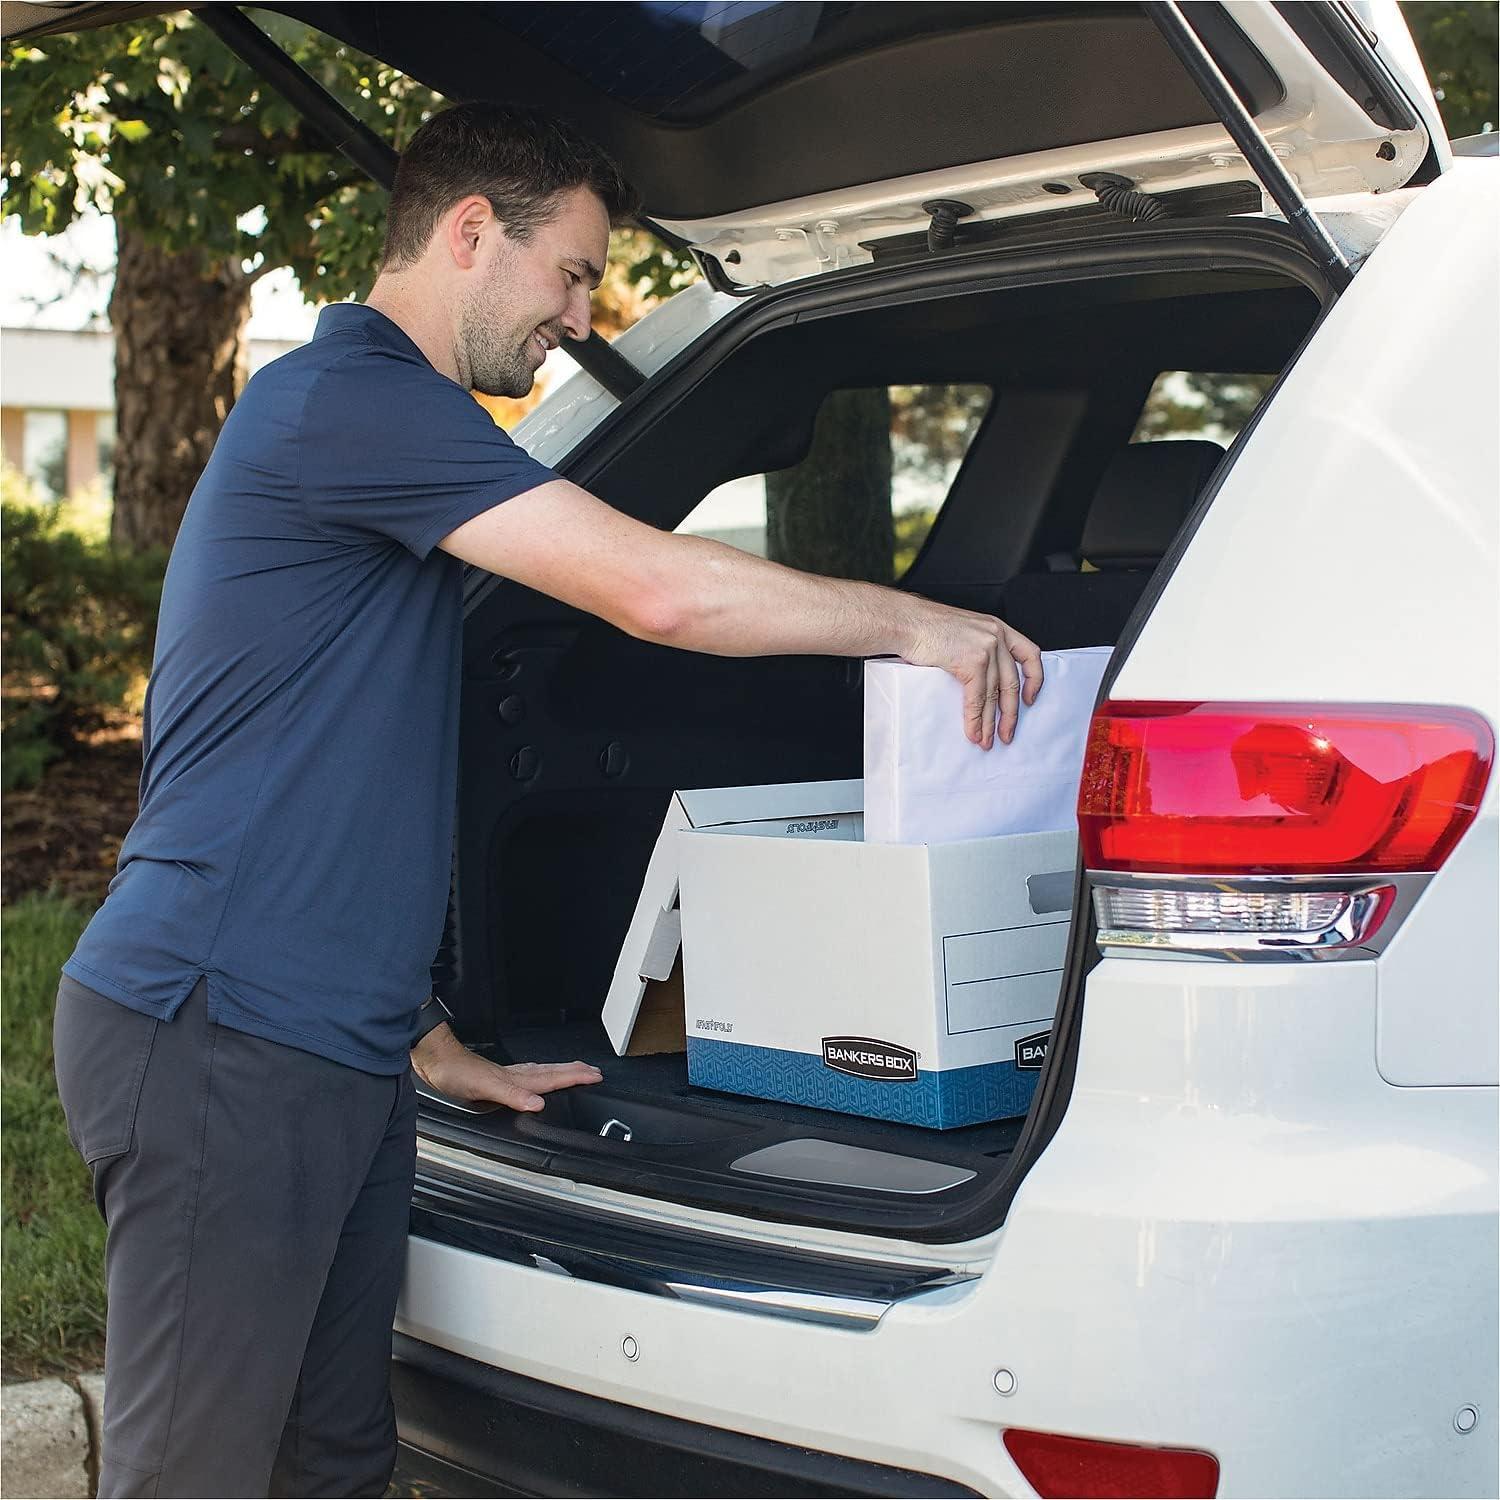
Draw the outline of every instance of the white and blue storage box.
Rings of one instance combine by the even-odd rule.
[[[1010,835],[932,845],[873,845],[856,838],[789,838],[764,821],[677,832],[688,1078],[697,1086],[942,1130],[1025,1114],[1049,1041],[1067,939],[1076,845],[1074,830]]]

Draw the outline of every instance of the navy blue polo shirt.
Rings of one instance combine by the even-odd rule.
[[[78,982],[133,1009],[168,1020],[203,975],[211,1015],[221,1024],[379,1074],[407,1068],[408,1045],[445,920],[455,801],[462,603],[460,562],[434,545],[466,520],[555,477],[516,446],[461,386],[438,373],[395,323],[366,306],[343,304],[323,309],[312,341],[257,373],[231,412],[186,511],[167,571],[145,714],[141,804],[107,897],[64,968]]]

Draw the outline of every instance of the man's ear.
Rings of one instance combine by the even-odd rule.
[[[455,264],[461,269],[472,269],[478,260],[480,242],[486,229],[496,224],[494,212],[485,196],[475,194],[461,200],[451,208],[445,218],[447,230],[447,246]]]

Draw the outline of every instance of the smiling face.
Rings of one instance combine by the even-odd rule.
[[[590,328],[589,296],[601,277],[608,249],[609,223],[603,203],[587,188],[574,188],[560,195],[555,214],[523,240],[514,239],[491,217],[474,262],[463,277],[455,330],[460,378],[473,389],[491,396],[518,397],[527,395],[548,351],[559,346],[563,338],[586,339]]]

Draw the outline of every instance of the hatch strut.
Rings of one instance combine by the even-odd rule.
[[[1345,289],[1352,281],[1352,269],[1336,242],[1312,212],[1296,184],[1274,152],[1202,40],[1187,21],[1177,0],[1145,0],[1144,8],[1220,118],[1243,155],[1289,223],[1311,251],[1337,291]]]
[[[197,10],[194,15],[275,89],[332,144],[387,192],[393,185],[399,154],[328,92],[234,5],[208,5]],[[568,353],[582,369],[621,402],[642,384],[645,377],[634,365],[593,330],[586,341],[569,345]]]

